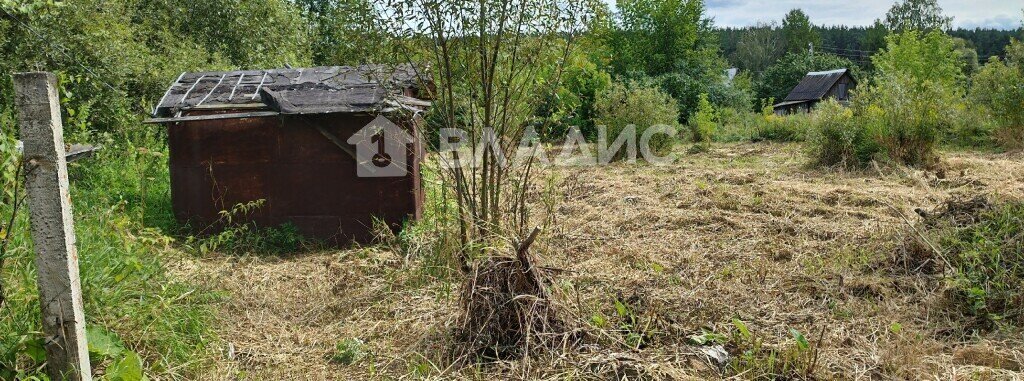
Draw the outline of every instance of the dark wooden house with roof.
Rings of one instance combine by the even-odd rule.
[[[213,232],[224,227],[223,212],[237,205],[263,200],[260,208],[234,217],[234,222],[253,222],[264,227],[291,224],[304,236],[339,245],[372,239],[374,224],[382,222],[398,229],[406,220],[420,217],[423,200],[419,167],[421,149],[419,139],[410,139],[385,155],[383,151],[367,159],[357,138],[366,135],[368,148],[385,144],[384,128],[360,136],[373,123],[395,126],[395,132],[418,137],[417,124],[421,114],[429,104],[430,83],[421,79],[413,65],[391,67],[367,66],[182,73],[161,98],[148,122],[164,124],[168,131],[172,205],[177,219],[203,232]],[[359,170],[389,167],[401,167],[401,175],[366,176]]]
[[[779,115],[810,112],[817,103],[830,98],[845,104],[849,102],[850,91],[856,87],[857,83],[849,70],[845,68],[831,71],[809,72],[783,101],[773,106],[774,112]]]

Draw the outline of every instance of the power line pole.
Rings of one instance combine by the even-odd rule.
[[[25,183],[29,203],[31,234],[36,254],[37,279],[47,362],[46,371],[50,380],[91,381],[91,372],[86,339],[84,314],[79,275],[78,255],[73,221],[60,107],[54,74],[46,72],[16,73],[13,79],[21,138],[24,142],[24,160],[27,167]]]

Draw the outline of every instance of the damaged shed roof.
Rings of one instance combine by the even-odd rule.
[[[784,103],[796,101],[818,100],[822,99],[835,84],[844,76],[849,74],[849,70],[845,68],[831,71],[813,72],[809,72],[800,82],[788,95],[784,100]]]
[[[343,66],[286,69],[185,73],[179,76],[166,92],[154,110],[152,122],[169,122],[184,118],[180,116],[182,111],[201,109],[234,109],[263,110],[262,114],[314,114],[344,112],[388,112],[404,108],[418,109],[429,106],[429,102],[407,96],[423,88],[420,74],[413,65],[406,64],[395,66],[381,65]]]

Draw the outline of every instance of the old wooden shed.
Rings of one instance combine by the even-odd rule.
[[[177,220],[206,232],[222,229],[226,222],[221,213],[241,204],[261,202],[260,208],[234,216],[234,223],[242,221],[270,227],[291,223],[302,235],[337,245],[372,239],[372,229],[379,220],[397,230],[406,220],[420,218],[423,201],[419,164],[422,156],[417,124],[428,103],[429,85],[412,65],[392,66],[369,66],[182,73],[162,97],[148,122],[164,124],[168,133],[172,204]]]
[[[775,114],[782,115],[810,112],[817,103],[827,99],[834,99],[844,104],[849,102],[850,91],[856,87],[857,83],[847,68],[835,70],[816,72],[809,72],[787,96],[783,101],[773,106]]]

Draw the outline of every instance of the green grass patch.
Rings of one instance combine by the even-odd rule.
[[[957,271],[951,282],[953,300],[962,312],[974,318],[982,328],[992,328],[1001,324],[1024,325],[1024,202],[1009,202],[981,211],[972,222],[964,224],[948,222],[939,241],[951,265]]]
[[[217,294],[198,285],[172,279],[166,265],[181,255],[165,231],[173,226],[165,152],[156,136],[143,135],[136,145],[125,139],[101,139],[105,149],[95,158],[69,165],[69,171],[86,319],[93,337],[117,338],[105,341],[118,344],[94,353],[94,369],[131,376],[137,374],[136,366],[149,376],[164,379],[193,379],[211,360],[217,339],[211,328],[213,314],[209,306],[219,298]],[[0,277],[6,289],[6,302],[0,310],[0,379],[43,377],[38,345],[42,338],[34,256],[30,239],[27,210],[22,209],[11,228],[5,231],[10,240]],[[0,216],[11,216],[12,204],[0,204]]]

